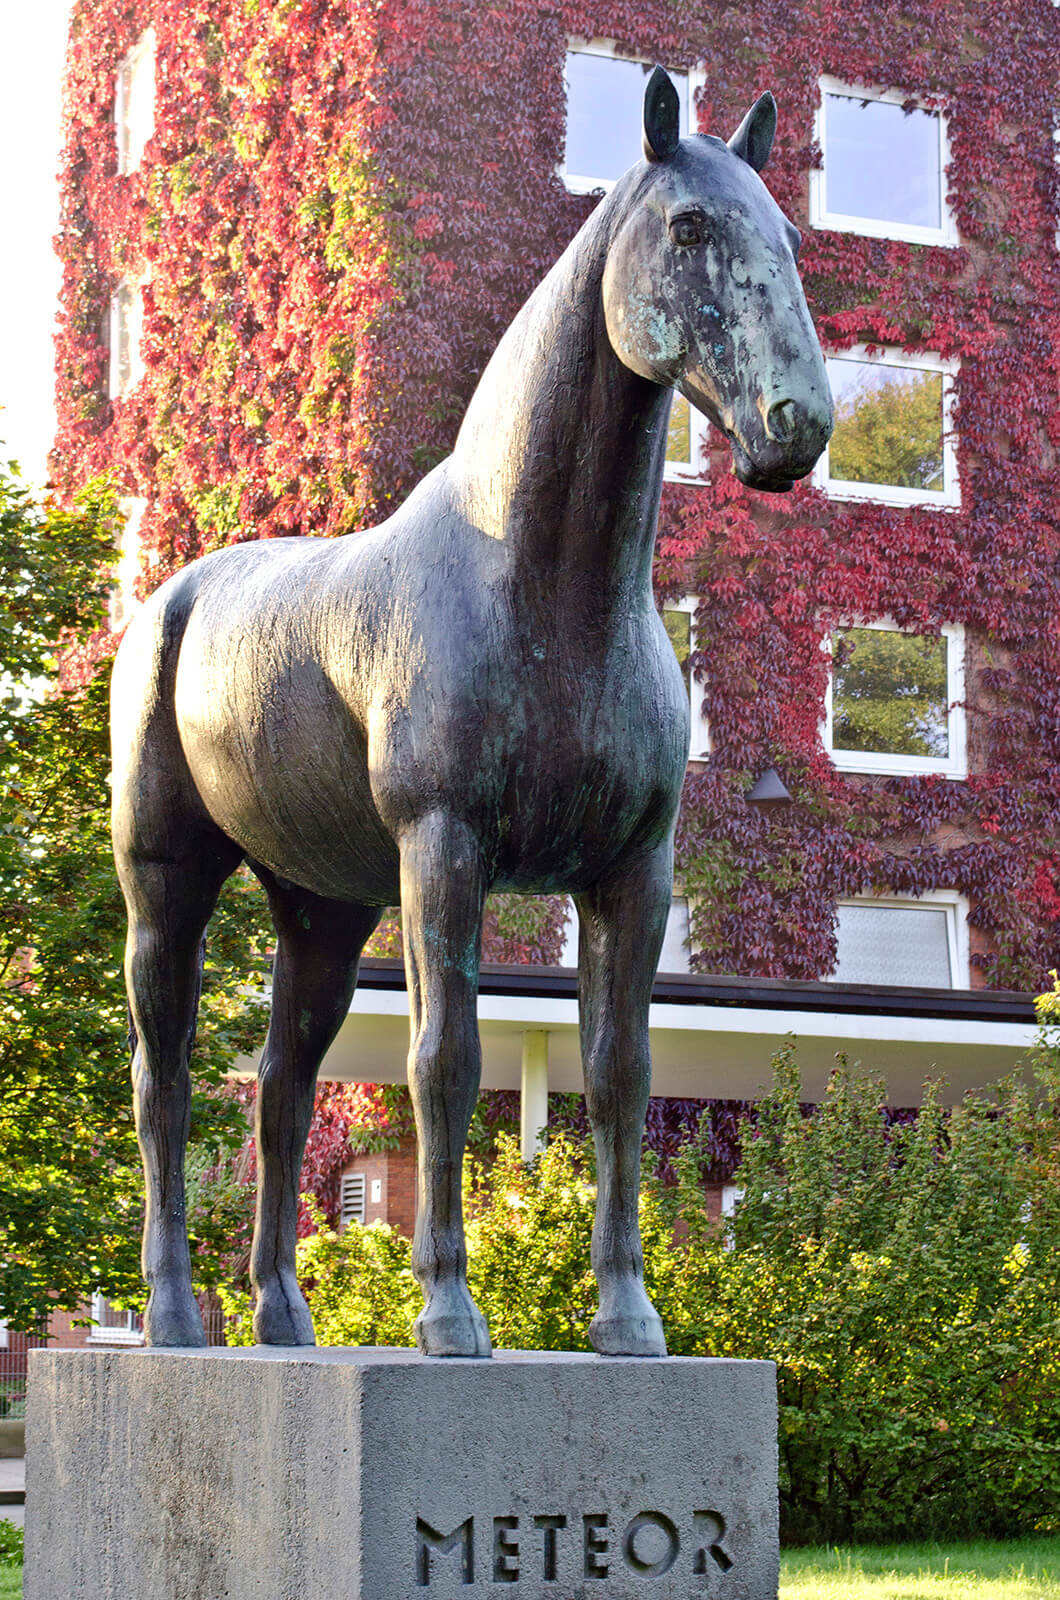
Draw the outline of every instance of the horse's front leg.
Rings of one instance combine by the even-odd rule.
[[[409,1082],[418,1133],[418,1200],[412,1265],[426,1302],[416,1324],[417,1343],[426,1355],[487,1357],[492,1352],[486,1323],[468,1292],[462,1206],[462,1165],[467,1134],[480,1083],[480,1049],[476,1013],[481,926],[486,885],[485,870],[477,840],[464,822],[436,811],[407,828],[400,839],[402,915],[411,1031]]]
[[[579,952],[580,1031],[587,1103],[597,1153],[598,1187],[591,1257],[601,1299],[589,1333],[595,1349],[603,1355],[666,1355],[662,1324],[643,1286],[643,1262],[638,1213],[641,1147],[650,1083],[648,1010],[672,892],[672,839],[665,843],[627,863],[577,900],[580,923]]]

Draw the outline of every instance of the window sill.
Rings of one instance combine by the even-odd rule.
[[[608,193],[614,188],[616,180],[606,180],[575,175],[566,173],[562,168],[557,168],[557,176],[568,193],[582,196]]]
[[[811,213],[810,224],[815,231],[830,231],[873,239],[888,240],[935,248],[953,249],[959,247],[961,242],[956,230],[944,227],[935,229],[912,224],[902,224],[827,212],[823,213]]]
[[[967,765],[956,761],[866,753],[860,755],[827,751],[835,771],[846,774],[895,777],[936,776],[952,781],[966,781],[968,777]]]
[[[821,477],[815,484],[832,500],[859,503],[870,503],[902,508],[931,508],[949,511],[960,511],[959,490],[925,491],[884,485],[864,484]]]

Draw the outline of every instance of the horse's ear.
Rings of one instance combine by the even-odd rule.
[[[728,142],[728,147],[757,172],[761,172],[769,157],[777,127],[777,107],[773,95],[767,91],[759,97]]]
[[[651,163],[668,161],[676,152],[680,139],[680,103],[676,88],[663,68],[656,64],[648,80],[644,100],[642,144],[645,157]]]

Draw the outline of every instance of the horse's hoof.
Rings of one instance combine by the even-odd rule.
[[[598,1354],[612,1356],[662,1357],[668,1354],[661,1320],[641,1284],[637,1282],[626,1286],[616,1294],[602,1298],[600,1308],[589,1327],[590,1341]]]
[[[256,1345],[313,1346],[316,1342],[312,1318],[306,1301],[292,1275],[282,1279],[278,1277],[258,1285],[258,1297],[253,1319],[253,1332]]]
[[[200,1310],[190,1288],[175,1289],[159,1285],[151,1290],[144,1315],[144,1342],[150,1348],[181,1348],[204,1347],[207,1341]]]
[[[465,1289],[462,1294],[452,1295],[435,1291],[416,1321],[414,1330],[418,1346],[423,1354],[433,1357],[489,1358],[493,1351],[486,1321]]]

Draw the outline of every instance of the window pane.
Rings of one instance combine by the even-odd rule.
[[[100,1329],[105,1331],[135,1333],[142,1332],[142,1319],[139,1314],[128,1310],[120,1310],[111,1305],[105,1297],[98,1296],[93,1309],[93,1313]]]
[[[948,642],[945,637],[929,638],[882,629],[852,628],[839,631],[833,636],[832,741],[833,750],[943,758],[949,756],[948,701]]]
[[[124,396],[143,376],[142,349],[143,300],[140,286],[123,279],[113,296],[112,307],[110,361],[110,397]]]
[[[118,69],[117,93],[119,172],[126,175],[138,169],[146,145],[154,133],[155,109],[155,40],[153,30],[148,30],[125,56]]]
[[[567,118],[565,169],[569,175],[606,182],[615,180],[642,157],[641,140],[644,90],[653,65],[572,50],[566,56]],[[681,102],[681,129],[688,127],[688,82],[686,73],[670,72]]]
[[[674,393],[669,422],[666,458],[668,462],[688,467],[692,467],[692,438],[690,404],[684,396]]]
[[[658,970],[667,973],[686,973],[690,971],[689,949],[690,929],[688,901],[683,898],[676,898],[671,901]]]
[[[687,679],[689,669],[688,664],[691,651],[691,615],[688,611],[673,609],[664,609],[663,615],[664,624],[678,661]]]
[[[930,228],[941,227],[940,121],[937,113],[916,109],[906,114],[900,105],[858,99],[843,95],[825,94],[825,163],[826,211],[842,215]]]
[[[827,368],[835,402],[835,427],[829,446],[829,475],[834,480],[943,492],[944,486],[943,427],[943,382],[942,373],[856,360],[828,359]]]
[[[905,985],[917,987],[952,987],[947,926],[948,911],[942,906],[884,906],[867,903],[862,905],[841,905],[838,910],[837,963],[832,976],[836,982]]]

